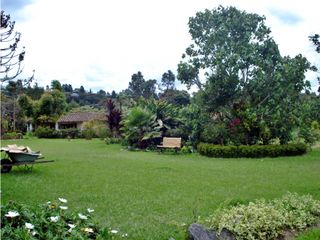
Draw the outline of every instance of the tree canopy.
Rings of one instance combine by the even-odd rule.
[[[302,90],[310,87],[310,83],[305,81],[304,74],[310,67],[308,60],[300,55],[293,58],[281,56],[277,45],[270,34],[270,29],[266,26],[264,17],[238,10],[234,7],[219,7],[215,9],[197,13],[195,17],[189,18],[189,29],[193,42],[186,50],[182,60],[178,66],[178,78],[189,87],[196,84],[200,90],[201,105],[204,111],[210,112],[218,119],[230,127],[234,119],[238,119],[245,139],[243,143],[251,143],[262,136],[264,131],[272,131],[273,137],[277,136],[286,141],[287,134],[295,124],[295,115],[294,111],[297,98]],[[282,128],[279,133],[279,121],[288,121],[285,128],[281,123]],[[200,72],[206,81],[200,82]]]

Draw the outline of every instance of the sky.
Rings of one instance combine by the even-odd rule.
[[[72,84],[73,88],[78,88],[82,85],[88,90],[97,91],[101,89],[110,92],[114,90],[118,92],[127,88],[133,74],[141,71],[145,79],[155,79],[160,80],[163,73],[170,70],[176,73],[177,65],[181,60],[182,53],[192,43],[188,27],[189,17],[195,16],[196,12],[215,8],[219,6],[234,6],[249,13],[255,13],[266,16],[266,24],[271,30],[271,34],[279,46],[282,56],[289,56],[293,57],[301,53],[313,64],[320,63],[320,58],[307,36],[320,32],[318,12],[320,6],[320,2],[313,0],[223,0],[119,0],[115,1],[99,0],[1,0],[1,8],[16,22],[15,30],[22,33],[20,45],[26,48],[25,65],[23,73],[20,78],[31,76],[35,68],[35,79],[40,86],[50,85],[52,80],[58,80],[63,84]],[[307,73],[306,78],[312,82],[313,90],[317,89],[316,73]]]

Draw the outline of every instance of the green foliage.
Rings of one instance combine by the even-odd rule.
[[[91,121],[84,122],[82,126],[83,130],[82,131],[82,135],[87,139],[92,139],[93,137],[97,137],[103,139],[110,135],[110,133],[107,128],[107,127],[103,122],[94,120],[89,120]]]
[[[218,123],[217,124],[211,121],[212,122],[208,122],[204,127],[203,131],[201,135],[201,139],[203,142],[217,144],[225,144],[229,142],[229,135],[228,130],[226,124],[222,122]]]
[[[184,90],[168,89],[167,89],[163,91],[165,92],[159,94],[159,98],[173,105],[183,107],[181,106],[186,106],[190,104],[190,96],[188,92]]]
[[[40,126],[35,130],[34,134],[39,138],[57,138],[61,137],[61,136],[60,132],[56,130],[49,127],[44,127]]]
[[[188,153],[192,153],[193,152],[193,148],[190,146],[183,146],[181,149],[181,153],[187,154]]]
[[[122,140],[121,138],[110,137],[105,138],[104,140],[107,145],[112,144],[119,144],[123,141]]]
[[[281,236],[284,230],[290,229],[301,230],[316,223],[320,220],[320,201],[313,199],[310,195],[300,196],[297,194],[288,193],[281,198],[268,202],[261,200],[255,202],[251,202],[247,205],[238,205],[230,208],[217,210],[214,215],[210,216],[205,222],[211,228],[219,231],[220,233],[224,228],[230,231],[235,235],[237,239],[243,239],[250,240],[259,239],[263,240],[272,239],[276,239]]]
[[[123,121],[123,127],[122,129],[125,135],[125,138],[128,144],[131,146],[142,148],[146,148],[148,145],[148,141],[161,136],[160,129],[156,121],[156,117],[153,113],[148,110],[144,108],[138,107],[133,107]]]
[[[57,90],[62,92],[63,90],[62,86],[59,80],[52,80],[51,83],[51,89]]]
[[[21,133],[17,132],[8,132],[4,133],[1,137],[1,139],[22,139],[23,137],[23,135]]]
[[[299,117],[302,113],[298,109],[300,102],[299,97],[302,90],[310,88],[310,83],[305,80],[304,74],[310,67],[310,63],[301,54],[293,58],[281,56],[277,45],[270,35],[271,31],[265,24],[265,17],[241,11],[233,7],[226,7],[219,6],[218,8],[197,13],[195,17],[191,17],[189,21],[189,29],[193,42],[185,51],[184,60],[178,65],[178,78],[189,87],[196,84],[199,89],[199,104],[203,112],[214,117],[219,116],[214,121],[219,124],[231,124],[234,119],[239,119],[240,123],[233,131],[229,131],[230,140],[235,144],[254,144],[262,140],[266,145],[270,139],[278,137],[282,144],[287,143],[291,138],[290,132],[299,125]],[[204,83],[199,82],[199,72],[204,72]],[[209,133],[204,133],[204,138],[210,138]],[[209,131],[217,130],[209,126]]]
[[[161,80],[161,85],[166,89],[164,90],[173,89],[175,88],[175,75],[171,72],[173,71],[169,70],[163,74]]]
[[[20,95],[18,99],[18,103],[20,107],[23,111],[25,116],[30,117],[32,117],[34,113],[34,104],[30,97],[29,97],[25,94],[21,95]]]
[[[307,152],[307,148],[306,144],[302,143],[291,144],[281,145],[252,145],[228,146],[216,145],[204,143],[200,143],[197,148],[198,152],[203,155],[210,157],[216,157],[233,158],[244,157],[253,158],[268,157],[291,156],[303,155]]]
[[[44,124],[56,122],[60,116],[64,113],[67,107],[66,98],[64,94],[58,90],[52,90],[54,91],[46,92],[44,93],[39,100],[34,102],[34,112],[33,116],[32,116],[35,121],[35,122]]]
[[[72,139],[80,137],[80,130],[76,128],[69,128],[67,129],[62,129],[58,130],[60,131],[60,136],[63,138],[72,138]]]
[[[132,75],[131,80],[131,82],[129,82],[129,86],[127,90],[126,90],[128,95],[136,101],[141,97],[145,98],[146,99],[155,98],[156,96],[156,92],[155,94],[156,88],[156,80],[152,80],[152,79],[146,81],[140,71],[136,72],[138,73]]]
[[[14,240],[23,239],[27,240],[40,239],[54,240],[55,239],[113,239],[120,238],[121,234],[117,233],[117,235],[113,234],[112,230],[98,226],[95,222],[93,216],[93,209],[88,209],[84,212],[80,213],[76,213],[67,208],[67,204],[64,199],[59,198],[59,201],[51,202],[32,208],[12,201],[1,207],[1,239],[10,239]]]

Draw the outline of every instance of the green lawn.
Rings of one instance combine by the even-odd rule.
[[[303,157],[251,159],[218,159],[203,157],[196,154],[160,154],[152,152],[130,152],[124,149],[119,145],[106,145],[102,140],[76,140],[54,139],[50,140],[28,139],[17,141],[2,141],[2,146],[9,144],[28,145],[34,150],[40,150],[48,160],[56,160],[52,163],[35,165],[33,172],[28,172],[15,168],[8,174],[3,174],[1,178],[1,193],[2,203],[13,200],[23,203],[35,205],[62,197],[67,199],[69,207],[80,211],[89,207],[95,209],[95,215],[100,224],[128,233],[130,239],[184,239],[187,226],[199,216],[207,216],[211,213],[222,203],[226,201],[237,202],[245,202],[259,198],[273,199],[279,197],[288,191],[304,194],[311,194],[315,199],[320,199],[320,149],[315,149]]]

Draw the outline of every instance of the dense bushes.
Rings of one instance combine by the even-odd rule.
[[[35,136],[37,136],[39,138],[59,138],[61,136],[60,132],[54,129],[47,127],[38,127],[35,131]]]
[[[319,222],[320,220],[320,201],[315,200],[310,196],[300,196],[297,194],[288,193],[281,198],[268,202],[261,200],[255,202],[251,202],[247,205],[239,205],[228,208],[224,208],[218,209],[212,216],[202,221],[212,229],[214,229],[220,232],[224,229],[228,230],[238,239],[277,239],[282,235],[284,230],[296,230],[300,231]]]
[[[247,157],[251,158],[266,157],[292,156],[305,154],[307,150],[307,146],[302,143],[291,144],[281,145],[255,145],[247,146],[249,145],[233,146],[228,146],[216,145],[204,143],[200,143],[197,148],[199,153],[206,156],[211,157],[223,157],[228,158]]]
[[[23,134],[18,132],[7,132],[9,133],[4,133],[1,137],[1,139],[5,140],[6,139],[21,139],[23,138]]]
[[[64,129],[57,130],[47,127],[39,127],[36,129],[34,134],[39,138],[85,138],[90,139],[94,137],[97,137],[103,139],[109,136],[109,132],[107,128],[103,125],[97,125],[91,126],[86,125],[83,127],[85,127],[83,131],[80,130],[76,128]]]

